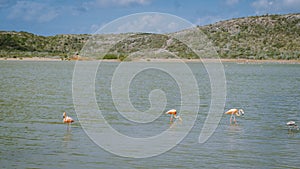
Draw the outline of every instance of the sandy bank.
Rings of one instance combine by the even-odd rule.
[[[300,60],[264,60],[244,59],[199,59],[132,59],[134,60],[130,60],[130,62],[207,62],[207,63],[211,62],[215,62],[230,63],[250,64],[269,63],[289,64],[300,64]],[[0,58],[0,62],[1,60],[16,61],[62,61],[61,59],[57,58],[53,58],[35,57],[29,58],[23,57],[25,58]],[[100,61],[107,62],[121,62],[118,60],[113,59],[111,60],[102,60]],[[87,61],[94,61],[96,60],[84,59]]]
[[[25,58],[0,58],[0,60],[16,61],[61,61],[61,59],[57,58],[52,58],[36,57],[31,57],[33,58],[27,57],[23,57]]]

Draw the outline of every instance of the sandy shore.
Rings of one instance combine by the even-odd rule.
[[[235,63],[245,64],[266,63],[270,63],[289,64],[300,64],[300,60],[264,60],[244,59],[200,59],[202,60],[198,59],[135,59],[130,61],[131,62],[208,62],[206,63],[213,62],[218,62],[220,61],[226,63],[230,62]],[[57,58],[53,58],[35,57],[29,58],[24,57],[26,58],[0,58],[0,62],[1,60],[16,61],[62,61],[61,59]],[[121,62],[118,60],[102,60],[100,61],[107,62]],[[92,61],[94,60],[90,60],[88,61]]]
[[[141,59],[139,60],[134,60],[132,61],[143,62],[208,62],[206,63],[213,62],[221,62],[219,61],[226,63],[226,62],[228,63],[232,62],[233,63],[238,63],[245,64],[250,63],[248,64],[254,63],[252,64],[259,63],[274,63],[291,64],[300,64],[300,60],[263,60],[245,59]]]
[[[25,57],[23,58],[0,58],[0,62],[1,60],[16,61],[61,61],[61,59],[57,58],[53,58],[37,57],[28,58],[30,57]]]

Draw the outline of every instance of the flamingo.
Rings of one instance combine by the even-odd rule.
[[[180,119],[178,120],[182,121],[182,119],[178,114],[177,116],[177,111],[174,109],[172,109],[168,111],[167,110],[166,114],[170,114],[170,116],[171,114],[170,119],[171,124],[173,121],[173,117],[176,119]]]
[[[231,114],[230,121],[230,125],[232,123],[232,119],[233,119],[236,125],[237,120],[236,122],[236,120],[235,116],[239,116],[244,115],[244,113],[243,109],[231,109],[226,112],[224,113],[227,114]]]
[[[74,120],[70,117],[66,115],[66,112],[64,112],[63,115],[63,122],[68,124],[68,128],[70,124],[74,122]]]
[[[289,127],[289,131],[290,130],[294,129],[299,130],[299,128],[296,123],[295,121],[290,121],[285,124]]]

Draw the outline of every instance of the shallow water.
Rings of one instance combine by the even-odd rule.
[[[106,151],[99,147],[86,135],[76,117],[72,97],[72,79],[75,62],[64,62],[0,61],[0,68],[0,162],[0,168],[139,168],[231,168],[235,167],[244,168],[296,168],[300,166],[300,132],[295,131],[289,132],[285,125],[286,121],[293,120],[300,123],[300,66],[296,64],[247,64],[223,63],[226,75],[227,93],[225,110],[235,107],[245,109],[245,116],[237,118],[239,125],[229,125],[229,116],[223,116],[216,130],[206,143],[198,144],[198,137],[210,105],[210,90],[209,79],[203,65],[199,63],[188,63],[199,85],[200,107],[197,120],[193,128],[184,140],[171,150],[154,157],[138,159],[118,156]],[[155,122],[138,125],[124,120],[122,116],[118,114],[111,97],[110,87],[111,83],[111,78],[118,63],[104,63],[98,71],[95,85],[97,102],[106,120],[118,131],[132,137],[148,137],[159,133],[169,128],[169,117],[163,114]],[[167,101],[166,109],[173,108],[180,109],[180,94],[178,90],[178,86],[166,73],[155,70],[148,70],[136,76],[132,81],[130,89],[130,99],[135,108],[139,110],[150,108],[150,103],[148,97],[150,92],[155,89],[165,90]],[[66,124],[62,124],[62,114],[64,110],[76,120],[68,131]],[[143,63],[130,63],[133,67]],[[184,122],[189,118],[183,116]],[[171,67],[175,63],[169,63]]]

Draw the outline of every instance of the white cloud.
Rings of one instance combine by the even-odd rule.
[[[110,23],[106,25],[104,25],[103,30],[102,28],[101,33],[116,33],[137,32],[160,33],[165,33],[174,32],[191,27],[191,24],[184,20],[171,15],[164,14],[158,13],[140,13],[138,14],[130,15],[123,18],[121,18]]]
[[[273,1],[265,0],[256,0],[258,1],[254,1],[252,4],[252,5],[255,9],[256,14],[266,13],[272,9],[273,8],[274,10]]]
[[[7,7],[9,3],[9,0],[0,0],[0,8]]]
[[[300,1],[298,0],[283,0],[283,4],[285,8],[293,8],[300,9]]]
[[[225,20],[226,19],[220,16],[203,16],[205,17],[198,18],[196,22],[196,24],[201,26],[215,23],[219,21]]]
[[[239,3],[240,0],[226,0],[226,2],[225,3],[230,6],[234,5]]]
[[[17,1],[16,4],[11,7],[11,11],[8,15],[8,18],[11,19],[21,19],[27,21],[31,21],[46,22],[50,21],[58,16],[58,11],[53,8],[49,7],[45,4],[35,2],[27,1]]]
[[[299,12],[300,10],[300,0],[256,0],[251,4],[253,8],[254,7],[256,14],[260,14],[276,12]]]
[[[90,5],[101,7],[120,6],[124,6],[137,5],[144,5],[149,4],[151,0],[95,0],[94,2],[90,2]]]
[[[164,18],[161,15],[157,14],[153,14],[155,15],[151,15],[139,16],[129,20],[117,28],[117,32],[157,32],[161,33],[163,31],[160,29],[164,28],[162,26]],[[165,24],[164,27],[166,26]]]

